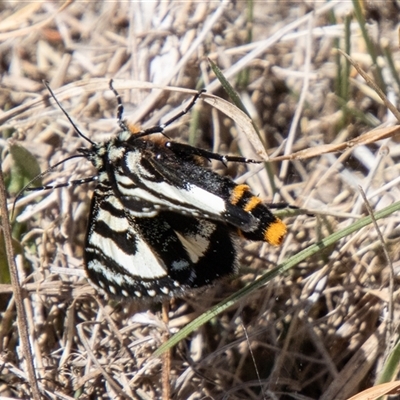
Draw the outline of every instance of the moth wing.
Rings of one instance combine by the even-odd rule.
[[[129,287],[134,288],[137,280],[149,280],[158,279],[167,275],[167,267],[163,261],[152,252],[143,238],[138,235],[134,225],[127,217],[122,205],[116,196],[95,191],[93,195],[91,211],[86,239],[85,256],[85,266],[89,279],[96,285],[107,291],[115,294],[116,288],[123,290]]]
[[[133,217],[127,213],[118,198],[111,193],[105,194],[96,190],[93,197],[85,250],[85,267],[90,281],[108,293],[128,297],[153,297],[169,295],[181,295],[189,288],[195,288],[210,284],[216,279],[234,272],[236,268],[236,237],[232,230],[223,224],[181,215],[171,212],[162,212],[154,218],[148,217]],[[219,266],[210,270],[211,265]]]
[[[199,287],[210,284],[215,280],[234,273],[238,269],[237,260],[237,234],[236,230],[224,223],[204,219],[178,215],[172,212],[164,212],[161,216],[164,222],[169,225],[174,234],[178,237],[180,246],[184,248],[191,262],[190,268],[194,271],[193,287]],[[170,274],[176,272],[170,270]]]
[[[166,211],[171,211],[196,217],[225,222],[233,225],[244,231],[255,229],[258,223],[257,219],[249,213],[229,202],[229,198],[213,191],[211,186],[218,186],[219,181],[223,181],[219,175],[191,163],[175,161],[158,160],[156,157],[146,158],[139,157],[136,151],[129,151],[122,163],[122,173],[115,173],[119,199],[130,210],[129,202],[133,199],[140,199],[155,210]],[[208,179],[212,181],[211,185]]]

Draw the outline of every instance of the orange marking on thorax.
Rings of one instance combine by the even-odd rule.
[[[137,124],[126,122],[125,123],[126,127],[128,128],[129,132],[133,134],[137,134],[141,132],[140,126]]]
[[[164,145],[167,140],[168,142],[168,139],[159,132],[160,133],[151,134],[144,136],[143,135],[143,140],[150,141],[151,141],[156,144],[160,145]],[[125,122],[125,124],[131,135],[135,135],[139,134],[143,132],[143,130],[141,129],[139,124],[129,123],[130,122]]]

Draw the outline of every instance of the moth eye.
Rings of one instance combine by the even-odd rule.
[[[163,158],[162,155],[163,154],[157,154],[156,157],[157,160],[161,160]]]
[[[165,142],[165,147],[169,148],[170,146],[171,148],[171,143],[172,142],[169,141]]]

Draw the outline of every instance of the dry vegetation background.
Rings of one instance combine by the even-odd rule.
[[[107,86],[112,77],[125,105],[125,117],[132,122],[154,124],[181,105],[191,95],[177,91],[151,90],[152,85],[196,89],[206,86],[208,92],[227,98],[209,67],[207,56],[216,63],[237,91],[260,130],[270,156],[313,150],[313,157],[272,163],[274,186],[263,168],[255,166],[213,165],[222,174],[229,174],[239,182],[246,181],[265,201],[282,201],[311,210],[316,214],[286,218],[290,232],[281,249],[255,243],[241,242],[241,273],[198,296],[172,302],[168,330],[174,334],[191,320],[273,267],[322,238],[347,227],[368,213],[359,186],[363,188],[372,210],[380,210],[400,198],[398,186],[400,147],[395,136],[323,154],[322,144],[342,144],[376,128],[388,129],[397,122],[377,95],[335,49],[343,49],[377,82],[394,105],[398,107],[400,59],[397,28],[400,11],[397,2],[305,1],[272,1],[58,2],[4,2],[0,3],[1,135],[2,164],[11,201],[23,183],[24,174],[35,171],[35,162],[25,155],[27,165],[16,165],[10,150],[22,145],[43,170],[88,145],[79,138],[49,96],[41,80],[46,79],[79,128],[94,141],[102,141],[117,131],[115,98]],[[171,399],[344,399],[397,375],[397,358],[389,369],[398,340],[399,215],[395,213],[377,222],[385,245],[372,224],[318,252],[206,323],[172,349],[170,377]],[[162,321],[159,304],[128,304],[104,300],[89,286],[82,273],[82,253],[92,185],[29,194],[17,202],[18,221],[13,223],[17,266],[26,291],[25,306],[38,385],[44,399],[161,398],[161,359],[149,357],[163,342],[167,327]],[[0,397],[28,399],[32,397],[18,334],[15,303],[2,250],[0,297]],[[167,132],[169,136],[215,151],[257,158],[257,152],[231,120],[199,100],[195,110]],[[95,173],[87,161],[80,159],[66,163],[44,178],[44,183],[68,181]],[[359,5],[364,22],[356,19],[353,4]],[[366,27],[372,49],[359,28]]]

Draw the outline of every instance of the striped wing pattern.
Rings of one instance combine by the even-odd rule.
[[[86,243],[85,268],[92,283],[106,293],[119,296],[140,298],[184,295],[187,290],[209,285],[218,278],[231,274],[237,270],[237,239],[239,235],[255,240],[263,240],[278,245],[265,233],[278,230],[279,241],[284,236],[285,227],[256,196],[252,195],[246,185],[238,185],[228,178],[224,178],[197,164],[192,156],[184,157],[165,146],[169,142],[131,137],[126,141],[126,132],[122,132],[120,136],[104,144],[95,145],[87,156],[98,170],[98,183],[93,196]]]
[[[111,294],[138,298],[182,295],[188,290],[211,284],[215,279],[234,272],[237,266],[236,255],[236,238],[231,229],[227,226],[203,219],[189,217],[166,211],[161,212],[155,217],[132,217],[128,211],[124,210],[122,203],[112,194],[106,195],[97,191],[94,196],[90,218],[91,223],[88,231],[85,258],[85,263],[90,280],[98,287]],[[214,264],[219,268],[213,268]]]
[[[228,162],[259,163],[254,160],[233,156],[226,156],[165,139],[164,129],[189,111],[204,91],[199,91],[184,109],[163,124],[141,131],[129,127],[122,119],[123,107],[121,98],[110,80],[110,88],[114,93],[118,102],[117,117],[121,130],[115,138],[103,143],[96,143],[82,133],[62,106],[47,83],[46,87],[79,136],[92,146],[78,149],[79,154],[68,158],[84,157],[92,163],[97,170],[98,175],[58,185],[48,185],[40,188],[44,190],[91,182],[97,183],[93,196],[87,231],[85,254],[85,269],[92,284],[106,294],[129,298],[157,298],[183,295],[188,290],[210,285],[217,279],[235,272],[237,268],[237,242],[239,236],[250,240],[267,242],[273,245],[279,245],[286,234],[286,225],[273,215],[267,206],[244,185],[238,185],[228,178],[220,176],[202,165],[205,160],[220,160],[224,165]],[[55,168],[57,164],[49,168],[47,172]]]

